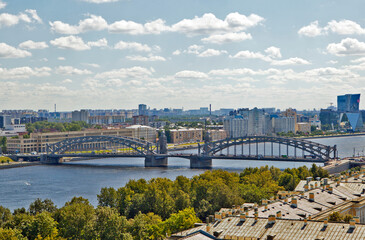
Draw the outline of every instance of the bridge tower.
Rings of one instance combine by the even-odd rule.
[[[198,144],[198,155],[194,155],[190,157],[190,168],[206,169],[212,167],[212,157],[211,157],[206,153],[211,149],[211,145],[209,144],[212,140],[211,136],[209,132],[206,132],[204,141],[205,143],[203,146],[203,154],[201,154],[201,146],[202,145]]]
[[[167,149],[167,138],[164,132],[161,134],[157,143],[158,149],[157,154],[147,154],[145,157],[145,167],[167,167],[168,165]]]

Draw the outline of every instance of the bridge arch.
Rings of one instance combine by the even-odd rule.
[[[115,136],[109,136],[101,135],[99,136],[88,136],[73,138],[66,139],[62,141],[53,144],[47,145],[47,154],[61,154],[74,149],[73,148],[77,146],[82,146],[86,144],[95,143],[104,143],[106,142],[115,144],[122,145],[133,150],[138,154],[145,155],[151,155],[156,154],[156,148],[154,144],[150,142],[139,139],[127,137]],[[79,149],[82,150],[83,148]]]
[[[229,138],[212,142],[209,142],[199,146],[199,154],[201,151],[203,155],[207,156],[211,156],[225,149],[235,146],[247,144],[270,143],[276,143],[280,145],[284,145],[288,147],[292,147],[295,149],[299,149],[303,151],[307,152],[319,159],[327,160],[331,158],[331,154],[333,154],[333,158],[336,158],[337,150],[336,145],[332,147],[303,139],[289,138],[283,137],[261,136],[244,136],[246,137]]]

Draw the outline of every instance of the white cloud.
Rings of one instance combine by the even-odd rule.
[[[81,0],[85,2],[100,4],[103,3],[117,2],[120,0]]]
[[[19,44],[19,47],[25,49],[44,49],[50,47],[45,43],[47,42],[35,42],[31,40],[29,40],[24,42],[23,42]]]
[[[208,78],[208,75],[202,72],[197,71],[193,71],[185,70],[183,71],[178,72],[175,74],[175,78],[190,79],[204,79]]]
[[[92,74],[92,72],[86,69],[78,69],[71,66],[60,66],[55,69],[56,74],[65,75],[83,75]]]
[[[165,57],[159,56],[150,55],[146,57],[142,56],[137,55],[139,56],[127,56],[126,58],[133,61],[141,61],[145,62],[150,61],[166,61]]]
[[[62,49],[69,49],[79,51],[85,50],[89,50],[90,48],[91,47],[86,44],[85,44],[81,37],[74,36],[69,36],[65,37],[61,37],[50,41],[50,42],[52,45]]]
[[[108,45],[108,41],[104,38],[100,39],[97,41],[93,42],[89,42],[86,44],[90,47],[107,47]]]
[[[347,38],[340,41],[342,42],[339,43],[332,43],[327,46],[327,51],[332,54],[339,56],[352,55],[364,55],[365,53],[365,43],[352,38]]]
[[[282,56],[280,50],[281,49],[273,46],[272,46],[268,48],[264,51],[268,54],[269,57],[276,58],[281,58]]]
[[[190,36],[194,35],[203,34],[212,34],[234,32],[238,32],[257,25],[265,19],[255,14],[252,14],[247,17],[236,12],[228,14],[224,20],[218,19],[214,14],[210,13],[205,14],[201,17],[197,17],[197,16],[193,19],[185,19],[177,23],[172,26],[172,30],[177,32],[184,33]]]
[[[31,77],[37,77],[50,76],[50,74],[51,68],[45,67],[40,68],[22,67],[19,67],[15,68],[8,69],[4,68],[0,68],[0,79],[27,79]]]
[[[295,57],[293,58],[292,58],[281,60],[272,60],[271,65],[283,66],[286,65],[306,65],[310,64],[310,62],[301,58]]]
[[[180,55],[181,53],[181,51],[179,50],[175,50],[172,54],[176,56]]]
[[[70,83],[74,82],[70,79],[66,79],[61,82],[63,83]]]
[[[265,61],[269,61],[271,60],[270,57],[268,57],[259,52],[253,52],[246,50],[236,53],[234,56],[230,56],[231,58],[246,59],[260,59]]]
[[[31,18],[37,22],[38,23],[43,23],[42,19],[38,16],[37,11],[33,9],[28,9],[24,11],[29,14],[30,14]]]
[[[198,57],[206,57],[219,56],[223,54],[225,54],[228,52],[224,50],[208,49],[204,51],[199,54]]]
[[[61,61],[67,60],[64,58],[66,57],[58,57],[57,59]]]
[[[353,63],[365,63],[365,57],[363,57],[353,60],[350,61]]]
[[[365,29],[363,28],[357,23],[350,20],[342,20],[338,22],[334,20],[333,20],[329,22],[326,28],[327,29],[334,33],[336,33],[342,35],[346,35],[359,34],[357,35],[365,34]]]
[[[0,2],[0,9],[1,9],[5,8],[7,4],[1,1]]]
[[[31,9],[27,9],[25,12],[27,13],[23,13],[21,12],[17,15],[10,14],[8,13],[4,13],[0,14],[0,28],[5,27],[9,27],[17,24],[21,21],[28,23],[42,23],[42,21],[37,14],[36,10]]]
[[[319,26],[318,21],[314,21],[309,25],[301,28],[298,32],[299,35],[303,35],[309,37],[314,37],[327,34],[330,32],[341,35],[361,35],[365,34],[365,29],[363,28],[357,23],[353,21],[344,19],[339,21],[333,20],[329,22],[328,22],[326,26],[322,27]]]
[[[32,55],[31,53],[25,50],[18,49],[9,45],[8,45],[5,43],[0,43],[0,58],[22,58],[27,57]]]
[[[194,54],[198,55],[200,52],[204,47],[200,45],[193,45],[189,46],[187,50],[184,51],[185,53]]]
[[[205,43],[221,44],[233,42],[240,42],[245,40],[252,39],[252,38],[251,34],[248,34],[244,32],[237,33],[233,32],[229,33],[212,35],[208,37],[202,39],[201,41]]]
[[[77,34],[86,32],[91,31],[100,31],[105,29],[109,26],[108,25],[106,21],[103,17],[100,16],[90,15],[89,18],[84,19],[79,21],[78,25],[71,25],[67,23],[64,23],[60,21],[49,22],[52,31],[53,31],[60,34]]]
[[[123,50],[131,50],[143,52],[150,52],[152,50],[148,45],[135,42],[127,42],[121,41],[116,44],[115,44],[114,48],[116,49]]]
[[[309,37],[315,37],[323,34],[323,30],[322,28],[318,26],[318,21],[313,21],[315,22],[310,23],[310,25],[302,27],[303,28],[299,29],[298,34],[301,35]]]
[[[153,70],[137,66],[130,68],[122,68],[109,71],[97,74],[95,77],[101,79],[123,78],[144,78],[152,75],[153,71]]]
[[[82,63],[83,65],[88,66],[95,68],[100,68],[100,65],[99,64],[91,63]]]
[[[152,34],[159,34],[163,32],[170,31],[171,31],[171,28],[165,24],[165,21],[161,19],[156,19],[156,20],[148,22],[144,24],[137,23],[132,21],[120,20],[122,21],[117,21],[109,25],[108,28],[109,32],[114,33],[121,33],[133,35]]]

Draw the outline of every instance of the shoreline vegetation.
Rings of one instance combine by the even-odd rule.
[[[75,197],[60,208],[56,207],[50,199],[36,199],[27,209],[23,208],[16,209],[12,212],[5,207],[0,206],[0,239],[27,239],[31,240],[50,239],[118,239],[122,240],[143,239],[162,239],[174,233],[193,227],[195,223],[204,222],[208,216],[223,208],[228,208],[248,202],[254,202],[259,203],[263,200],[275,196],[278,191],[292,191],[299,181],[308,177],[328,177],[328,173],[314,164],[311,168],[303,167],[281,170],[273,167],[247,168],[240,173],[219,170],[207,171],[191,178],[179,176],[174,180],[163,178],[155,178],[148,181],[144,179],[132,180],[119,189],[104,187],[97,196],[98,202],[98,207],[92,206],[87,199],[80,197]]]

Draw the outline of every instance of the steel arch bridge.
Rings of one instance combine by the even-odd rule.
[[[131,149],[136,152],[136,155],[152,155],[156,154],[158,150],[154,143],[153,143],[139,139],[127,137],[115,136],[109,136],[101,135],[99,136],[88,136],[66,139],[62,141],[53,144],[47,145],[46,151],[48,155],[51,154],[51,155],[62,154],[68,151],[75,151],[89,149],[95,149],[99,148],[103,143],[107,143],[121,145]]]
[[[289,154],[289,147],[294,147],[294,153],[297,158],[296,150],[298,149],[303,151],[303,155],[305,151],[319,159],[327,160],[331,158],[331,154],[335,159],[337,156],[337,149],[335,144],[333,147],[310,141],[303,139],[281,137],[261,136],[244,136],[246,137],[229,138],[212,142],[208,142],[204,144],[199,146],[198,151],[199,155],[201,154],[204,156],[213,156],[224,149],[229,149],[230,147],[234,147],[234,155],[237,155],[236,146],[243,145],[249,145],[249,155],[251,155],[251,144],[256,144],[256,154],[258,157],[258,144],[261,143],[271,143],[271,156],[273,156],[273,144],[275,143],[279,144],[279,155],[281,155],[281,145],[286,146],[286,153]],[[264,145],[264,156],[265,154],[265,144]],[[243,146],[241,150],[243,156]]]

